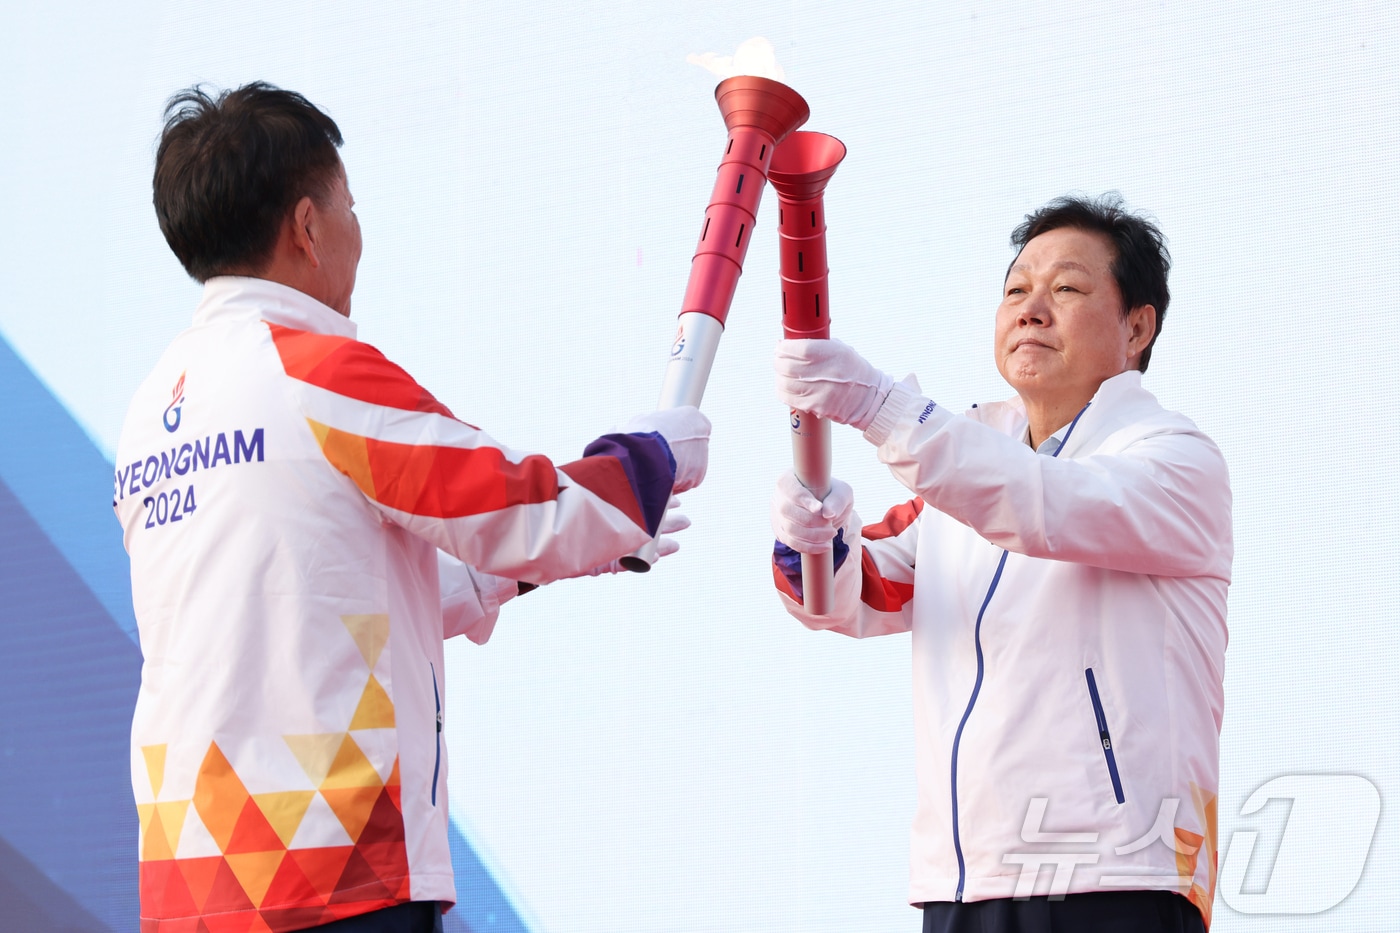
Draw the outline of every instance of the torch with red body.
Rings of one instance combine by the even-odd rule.
[[[662,409],[700,404],[753,232],[759,203],[777,145],[808,118],[810,108],[798,94],[779,82],[752,76],[735,76],[720,83],[714,93],[729,135],[696,250],[658,405]],[[656,543],[620,560],[627,569],[644,573],[656,559]]]
[[[845,145],[835,138],[821,133],[795,132],[777,148],[769,170],[769,179],[779,199],[780,264],[784,337],[791,339],[830,337],[830,310],[823,191],[846,153]],[[790,412],[795,473],[799,481],[820,500],[830,492],[831,450],[829,422],[795,409]],[[820,554],[802,554],[803,601],[806,610],[818,614],[830,613],[834,599],[833,552],[829,550]]]

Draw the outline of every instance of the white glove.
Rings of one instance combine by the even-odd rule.
[[[674,553],[679,550],[679,543],[674,539],[666,536],[683,530],[690,527],[691,523],[687,516],[674,510],[681,504],[676,497],[672,496],[668,503],[666,512],[660,524],[658,545],[657,560]],[[618,559],[575,575],[579,577],[594,577],[606,574],[618,574],[625,570]]]
[[[835,536],[853,518],[853,494],[850,486],[839,479],[831,479],[831,488],[825,500],[819,500],[799,482],[794,472],[788,471],[779,477],[771,502],[770,516],[774,533],[777,539],[796,551],[809,554],[822,553],[832,549]]]
[[[853,426],[863,431],[872,423],[894,383],[892,377],[872,366],[853,349],[838,340],[815,339],[785,340],[779,342],[775,358],[777,394],[780,400],[790,408],[812,413],[818,417]]]
[[[705,477],[708,459],[708,447],[711,425],[710,420],[693,405],[644,413],[633,418],[621,429],[621,433],[642,433],[655,431],[666,439],[676,463],[676,473],[673,492],[684,492],[699,485]]]

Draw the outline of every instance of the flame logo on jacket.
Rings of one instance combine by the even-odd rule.
[[[178,429],[181,419],[181,404],[184,400],[183,390],[185,382],[185,373],[182,372],[172,392],[172,400],[165,410],[162,420],[166,431],[172,433]]]

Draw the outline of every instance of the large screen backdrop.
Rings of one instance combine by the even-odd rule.
[[[196,81],[224,88],[259,78],[303,92],[337,119],[366,245],[352,312],[361,332],[462,416],[511,446],[572,460],[592,437],[655,405],[696,238],[726,134],[711,95],[726,57],[773,49],[785,78],[813,107],[807,128],[839,136],[850,153],[827,189],[833,333],[951,408],[1007,396],[991,361],[991,327],[1014,224],[1054,195],[1113,190],[1160,219],[1175,260],[1172,307],[1145,384],[1216,438],[1232,466],[1237,546],[1221,757],[1219,931],[1388,930],[1400,906],[1400,840],[1390,802],[1400,790],[1395,664],[1400,613],[1400,384],[1396,380],[1400,7],[1383,3],[712,2],[540,3],[55,3],[0,6],[0,627],[6,647],[0,699],[0,928],[135,933],[136,815],[129,797],[127,731],[140,665],[119,533],[108,508],[112,457],[127,398],[191,313],[199,293],[163,244],[150,205],[150,170],[164,99]],[[507,605],[489,644],[450,643],[447,728],[459,907],[447,917],[451,930],[586,933],[914,930],[919,916],[903,903],[914,785],[908,636],[861,641],[805,631],[781,611],[769,577],[768,493],[790,459],[785,412],[773,398],[770,357],[779,329],[775,206],[768,192],[704,405],[715,425],[709,480],[684,500],[695,525],[652,574],[560,582]],[[835,464],[868,521],[907,497],[853,431],[837,431]]]

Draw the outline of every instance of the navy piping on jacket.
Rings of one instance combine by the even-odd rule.
[[[435,757],[431,791],[431,805],[436,807],[436,794],[440,772],[442,743],[443,719],[440,697],[436,681],[435,668],[430,661],[430,670],[432,675],[435,705],[436,731]]]
[[[1118,804],[1124,804],[1125,798],[1108,725],[1092,668],[1085,668],[1085,676],[1098,731],[1115,797]]]
[[[962,734],[978,698],[984,677],[984,657],[980,637],[981,625],[985,611],[999,583],[1009,552],[1004,549],[978,614],[974,631],[974,641],[977,665],[975,681],[966,707],[955,734],[951,755],[952,822],[954,847],[958,865],[958,881],[954,900],[960,903],[963,899],[967,871],[961,844],[958,811],[958,755]],[[1056,458],[1068,443],[1075,427],[1092,402],[1085,406],[1073,419],[1060,444],[1051,456]]]

